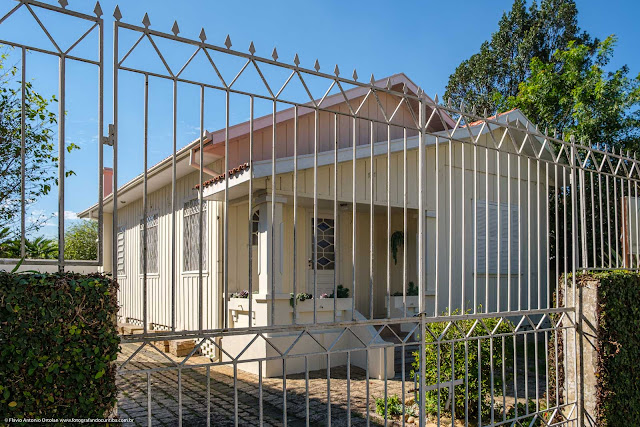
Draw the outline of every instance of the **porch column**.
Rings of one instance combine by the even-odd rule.
[[[269,195],[263,195],[257,198],[256,203],[259,207],[260,216],[259,227],[259,242],[258,246],[259,268],[259,295],[271,295],[275,293],[276,298],[283,293],[283,285],[282,281],[283,269],[283,237],[284,233],[283,214],[283,205],[286,201],[286,198],[276,196],[275,200]]]

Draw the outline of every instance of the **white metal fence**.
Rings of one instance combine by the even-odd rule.
[[[25,8],[57,49],[22,44],[19,39],[0,42],[19,50],[23,100],[29,51],[49,55],[59,59],[58,166],[58,260],[25,259],[25,265],[55,264],[61,269],[84,264],[100,266],[108,273],[117,265],[122,321],[142,326],[140,332],[122,337],[125,357],[120,362],[122,416],[133,415],[139,423],[241,424],[245,423],[310,424],[407,423],[391,409],[390,395],[400,394],[400,410],[424,426],[428,417],[450,425],[581,424],[582,418],[577,366],[566,366],[562,354],[580,352],[579,343],[568,349],[566,336],[580,334],[574,291],[573,302],[554,297],[559,289],[576,289],[575,272],[585,269],[637,269],[640,262],[638,215],[638,161],[604,143],[587,145],[546,135],[517,110],[492,116],[430,98],[405,75],[361,81],[355,70],[347,77],[336,67],[304,66],[297,54],[291,63],[283,62],[274,48],[270,57],[259,56],[252,42],[247,52],[236,50],[228,36],[222,45],[212,44],[203,30],[193,39],[182,35],[176,22],[170,32],[155,30],[146,14],[141,26],[124,22],[118,7],[113,14],[113,122],[98,143],[98,202],[85,213],[99,221],[99,259],[85,262],[64,259],[66,94],[70,83],[65,72],[67,61],[82,61],[98,68],[98,130],[103,135],[103,20],[99,3],[94,16],[31,0],[22,0],[0,20],[0,25]],[[149,137],[153,90],[163,85],[171,95],[163,98],[171,117],[170,155],[153,167],[148,161],[155,142]],[[66,51],[59,47],[38,14],[44,10],[91,23],[90,29]],[[125,132],[141,136],[141,174],[123,185],[119,178],[119,144],[136,140]],[[188,145],[178,129],[181,108],[198,117],[197,139]],[[73,48],[93,31],[98,32],[96,60],[73,56]],[[188,355],[172,359],[161,350],[162,342],[195,341]],[[107,146],[112,146],[113,194],[103,193],[103,158]],[[143,107],[142,119],[124,130],[119,117],[128,113],[134,96]],[[22,105],[21,159],[24,176],[26,139],[24,101]],[[26,199],[22,193],[21,248],[25,255]],[[379,415],[375,415],[375,398],[383,398]],[[144,43],[149,53],[134,61]]]

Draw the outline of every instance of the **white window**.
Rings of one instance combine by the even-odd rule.
[[[183,272],[199,271],[200,247],[200,221],[199,223],[200,202],[197,198],[184,203],[183,214]],[[207,230],[206,209],[207,205],[204,201],[203,206],[202,237],[203,270],[207,270]]]
[[[125,227],[119,227],[117,235],[117,276],[124,276],[125,274]]]
[[[155,214],[149,214],[146,219],[147,231],[147,273],[155,274],[158,273],[158,233],[159,217],[157,213]],[[144,272],[144,265],[143,261],[144,255],[144,248],[143,244],[144,240],[144,220],[140,220],[140,225],[140,272]]]
[[[498,214],[498,204],[494,202],[488,202],[488,213],[487,209],[487,202],[480,199],[477,203],[476,228],[476,239],[477,273],[498,274],[498,258],[500,262],[500,274],[509,274],[509,255],[511,262],[511,274],[517,274],[518,261],[519,235],[518,231],[519,211],[518,206],[500,202],[500,209]],[[498,255],[498,241],[500,241],[500,252]],[[498,215],[500,226],[498,230]],[[488,260],[488,272],[487,269],[487,258]],[[512,225],[509,231],[509,224]]]
[[[627,241],[629,246],[628,252],[635,255],[640,254],[640,198],[631,197],[627,197],[628,203],[628,212],[624,214],[628,217],[627,220],[628,227],[627,231],[628,237]]]
[[[316,248],[317,254],[317,270],[334,270],[335,266],[335,221],[331,218],[317,218],[317,225],[316,233],[317,241]],[[314,223],[314,219],[311,217],[311,229],[313,233]],[[313,235],[312,233],[311,239],[313,243]],[[312,245],[312,257],[313,255],[313,244]]]
[[[251,245],[254,246],[258,246],[259,238],[259,222],[260,220],[259,211],[257,211],[253,213],[252,218],[252,229],[251,238],[252,240]]]

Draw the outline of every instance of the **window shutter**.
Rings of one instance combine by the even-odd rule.
[[[125,274],[125,227],[120,227],[117,234],[117,274],[121,276]]]
[[[518,237],[518,206],[510,206],[505,203],[501,203],[499,212],[497,202],[477,201],[476,228],[476,239],[477,273],[498,274],[498,256],[500,263],[500,274],[507,274],[509,270],[509,255],[511,252],[511,272],[516,272],[517,265]],[[509,221],[511,221],[511,239],[509,239]],[[500,252],[498,255],[498,239],[500,243]],[[487,270],[487,258],[489,262]]]

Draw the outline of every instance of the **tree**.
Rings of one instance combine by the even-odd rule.
[[[534,57],[531,62],[531,76],[519,86],[518,94],[504,100],[503,108],[519,108],[526,116],[549,134],[558,132],[565,141],[572,138],[589,146],[618,151],[622,150],[637,151],[640,147],[640,74],[630,78],[627,65],[612,71],[606,71],[614,52],[616,36],[609,36],[593,49],[589,46],[570,42],[567,48],[556,52],[552,63],[546,63]],[[570,229],[572,221],[571,199],[575,191],[569,186],[551,194],[550,206],[555,204],[554,197],[558,198],[558,211],[550,211],[550,222],[554,223],[555,214],[562,218],[566,215],[567,221],[560,221],[557,237],[554,229],[550,230],[551,252],[567,260],[567,266],[571,265],[572,251],[585,246],[586,252],[581,252],[583,265],[590,261],[597,265],[608,265],[610,261],[608,255],[610,249],[614,264],[621,261],[624,254],[616,250],[620,231],[597,225],[617,217],[613,222],[622,224],[622,210],[617,209],[616,203],[601,205],[585,218],[586,233],[577,237],[587,239],[586,245],[565,245],[562,238],[565,228]],[[616,183],[597,179],[593,181],[587,178],[580,184],[585,195],[605,192],[616,195]],[[611,247],[606,249],[604,259],[600,250],[593,250],[594,246],[590,240],[593,229],[603,236],[603,241],[612,242]],[[591,201],[587,198],[578,202],[588,205]],[[587,162],[592,162],[594,158],[586,158],[582,153]],[[592,154],[597,158],[602,159],[602,155]]]
[[[58,255],[58,245],[54,239],[46,238],[43,235],[32,240],[25,239],[25,252],[26,258],[35,259],[55,259]],[[6,227],[0,230],[0,258],[21,258],[21,239],[9,239],[10,231]]]
[[[536,57],[531,60],[531,76],[520,84],[518,94],[507,98],[503,104],[503,108],[518,108],[531,120],[543,129],[548,128],[549,132],[556,131],[566,140],[573,136],[576,140],[610,149],[621,149],[634,151],[640,148],[640,75],[633,78],[629,76],[629,68],[625,66],[613,71],[605,70],[613,55],[616,37],[612,35],[597,44],[595,50],[586,45],[570,42],[566,49],[558,50],[553,56],[553,62],[546,63]]]
[[[83,260],[97,260],[97,254],[98,224],[96,221],[84,220],[69,226],[65,233],[65,241],[64,250],[66,259]]]
[[[586,32],[581,33],[577,23],[577,9],[574,0],[542,0],[539,8],[536,1],[527,9],[525,0],[515,0],[510,11],[503,14],[497,31],[491,35],[491,41],[485,41],[480,47],[480,51],[461,63],[450,77],[445,92],[445,100],[450,99],[457,105],[463,102],[467,105],[474,106],[480,111],[487,110],[492,112],[499,108],[500,102],[509,97],[517,95],[520,85],[531,73],[530,66],[532,58],[537,58],[545,64],[553,61],[553,54],[556,50],[566,48],[571,41],[577,41],[588,46],[594,43]]]
[[[18,70],[16,65],[5,66],[11,57],[6,49],[0,56],[0,142],[0,216],[0,228],[8,228],[12,235],[17,236],[21,209],[21,140],[22,108],[21,81],[17,80]],[[53,141],[54,127],[57,123],[57,115],[49,109],[51,104],[57,102],[55,95],[47,99],[34,90],[33,82],[25,82],[25,201],[27,206],[50,193],[52,186],[57,185],[57,169],[58,165],[57,148]],[[49,217],[43,216],[32,218],[27,225],[27,233],[37,231]],[[68,153],[79,147],[71,142],[66,147]],[[65,176],[73,175],[73,171],[65,171]]]

